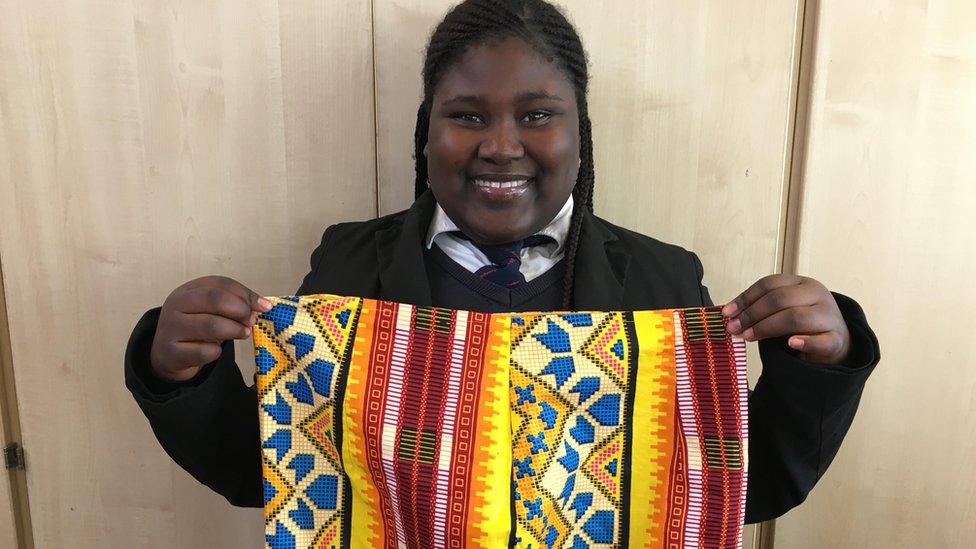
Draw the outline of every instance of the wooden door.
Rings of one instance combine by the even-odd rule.
[[[786,548],[976,548],[976,361],[967,349],[973,338],[967,325],[976,300],[976,144],[976,5],[970,0],[935,0],[920,3],[888,0],[842,1],[818,1],[811,20],[810,79],[803,166],[797,171],[800,208],[795,263],[797,269],[859,299],[879,337],[883,359],[869,381],[855,422],[832,466],[804,504],[776,522],[775,544]]]

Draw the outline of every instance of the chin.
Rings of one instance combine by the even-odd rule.
[[[523,230],[507,230],[503,233],[489,230],[483,231],[476,231],[476,238],[480,243],[493,244],[502,244],[519,240],[529,236],[532,232],[532,228],[527,228]]]

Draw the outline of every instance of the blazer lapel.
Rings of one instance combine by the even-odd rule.
[[[410,209],[406,212],[402,225],[391,227],[376,233],[375,240],[379,271],[380,288],[379,295],[381,299],[423,306],[430,306],[432,301],[423,253],[423,243],[433,213],[435,202],[432,194],[429,190],[414,202]]]
[[[579,245],[576,259],[573,294],[575,310],[593,310],[600,311],[621,310],[623,306],[623,291],[631,255],[619,247],[618,238],[599,222],[592,213],[586,212],[583,218]]]

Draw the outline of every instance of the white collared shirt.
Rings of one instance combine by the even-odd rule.
[[[535,234],[550,236],[556,241],[543,245],[523,248],[520,253],[521,260],[520,271],[528,282],[546,272],[563,257],[573,209],[573,198],[571,194],[566,202],[549,224]],[[436,204],[434,214],[427,233],[426,244],[428,250],[435,244],[453,260],[472,273],[485,266],[492,264],[485,254],[478,249],[471,241],[460,238],[450,233],[461,229],[449,218],[440,205]]]

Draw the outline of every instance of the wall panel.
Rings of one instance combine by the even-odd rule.
[[[181,282],[207,274],[226,274],[267,295],[293,292],[307,269],[309,255],[327,224],[376,214],[370,5],[362,2],[67,2],[0,0],[0,187],[0,245],[23,435],[29,461],[28,482],[35,541],[39,547],[256,547],[262,544],[260,510],[236,510],[180,470],[161,450],[122,383],[122,354],[127,336],[142,311],[159,303]],[[244,345],[241,363],[248,370],[250,352]]]
[[[867,386],[854,426],[830,469],[804,505],[777,521],[775,545],[789,548],[976,547],[976,399],[976,362],[964,347],[973,340],[966,327],[976,300],[973,236],[976,230],[976,5],[967,0],[830,2],[819,2],[804,163],[801,174],[801,203],[796,261],[799,273],[813,276],[861,301],[881,343],[883,359]]]

